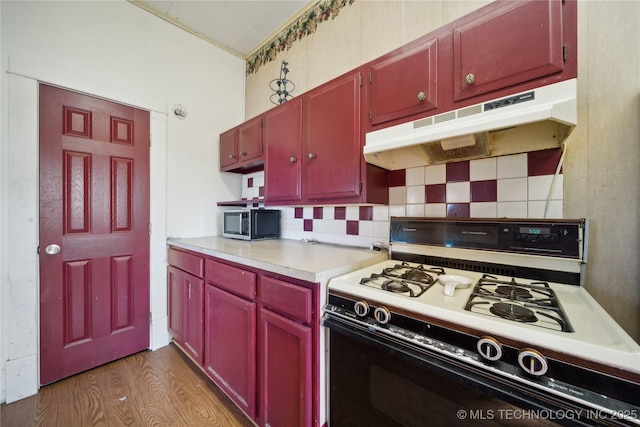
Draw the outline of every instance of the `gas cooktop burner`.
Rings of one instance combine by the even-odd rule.
[[[521,322],[535,322],[538,320],[533,311],[525,307],[519,305],[501,302],[497,302],[491,306],[490,311],[494,314],[507,319],[516,321]]]
[[[521,287],[515,286],[500,285],[496,287],[495,292],[501,295],[504,295],[513,299],[529,299],[534,297],[527,289]]]
[[[382,272],[377,274],[373,274],[360,280],[360,284],[378,288],[390,292],[405,294],[410,297],[419,297],[436,282],[437,276],[445,273],[444,269],[437,267],[428,268],[421,265],[414,266],[404,262],[391,267],[383,268]]]
[[[530,323],[536,326],[567,332],[574,332],[553,290],[547,282],[536,282],[524,283],[513,278],[509,281],[501,280],[486,273],[477,283],[464,309],[472,312],[498,316],[513,321]]]

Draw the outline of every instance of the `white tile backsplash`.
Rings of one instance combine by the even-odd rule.
[[[520,154],[498,157],[497,160],[497,179],[510,178],[524,177],[528,176],[527,155],[528,154],[524,153]]]

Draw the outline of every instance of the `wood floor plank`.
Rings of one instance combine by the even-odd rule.
[[[0,427],[52,426],[94,427],[133,426],[164,427],[168,426],[250,427],[254,424],[200,371],[172,344],[154,352],[145,351],[43,387],[39,390],[38,394],[7,405],[0,405]]]

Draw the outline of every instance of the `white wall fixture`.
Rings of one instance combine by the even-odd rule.
[[[183,120],[181,119],[185,119],[187,115],[187,111],[185,107],[181,104],[177,104],[172,107],[172,110],[177,118]]]

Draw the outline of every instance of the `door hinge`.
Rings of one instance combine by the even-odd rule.
[[[372,121],[372,109],[370,109],[369,114],[369,120]]]
[[[152,142],[152,136],[150,133],[149,138],[149,145],[151,148]]]
[[[150,237],[152,233],[152,225],[153,224],[149,223],[149,233]]]
[[[149,312],[149,324],[152,324],[152,312]]]
[[[563,62],[565,62],[567,61],[568,53],[568,48],[566,44],[564,45],[563,46]]]

